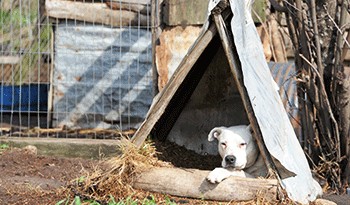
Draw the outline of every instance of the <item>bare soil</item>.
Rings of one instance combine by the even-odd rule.
[[[2,152],[0,159],[0,204],[54,204],[62,199],[66,197],[62,188],[69,184],[74,179],[83,175],[85,171],[92,171],[94,165],[95,165],[99,162],[95,161],[82,159],[71,159],[55,157],[40,156],[22,149],[13,149]]]
[[[67,199],[70,192],[65,188],[73,181],[89,172],[94,171],[94,167],[101,166],[101,162],[92,160],[65,158],[49,156],[41,156],[27,150],[13,148],[0,153],[0,204],[28,204],[32,205],[39,204],[55,204],[63,199]],[[207,156],[203,157],[176,145],[169,143],[158,143],[156,145],[157,151],[160,152],[159,158],[170,162],[179,167],[205,169],[211,169],[220,165],[220,158],[217,156]],[[205,202],[201,200],[197,200],[174,197],[169,197],[174,201],[180,204],[215,204],[215,202]],[[337,196],[333,195],[328,198],[340,204],[350,204],[350,196]],[[157,194],[151,194],[160,197],[165,197],[165,196]],[[144,193],[145,196],[150,193]],[[72,194],[69,199],[72,199]]]

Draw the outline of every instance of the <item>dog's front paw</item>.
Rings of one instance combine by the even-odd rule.
[[[222,168],[216,168],[212,171],[211,171],[207,177],[207,180],[212,183],[218,183],[222,181],[226,178],[230,176],[230,175],[226,169]]]

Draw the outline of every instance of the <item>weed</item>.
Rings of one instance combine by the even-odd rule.
[[[0,144],[0,154],[4,151],[10,148],[9,145],[4,143],[5,144]]]
[[[81,205],[82,204],[81,200],[79,196],[75,196],[73,203],[74,201],[74,205]]]
[[[9,149],[9,145],[7,144],[0,144],[0,150],[4,150]]]
[[[115,199],[112,195],[110,195],[110,199],[107,204],[110,205],[156,205],[161,203],[157,202],[154,196],[151,196],[146,198],[142,200],[132,198],[134,197],[132,196],[128,196],[127,198],[117,201]],[[100,203],[96,201],[90,200],[85,201],[80,198],[79,196],[75,196],[74,200],[71,203],[69,199],[70,198],[61,200],[54,205],[80,205],[84,204],[93,205],[100,205]],[[166,197],[164,202],[163,200],[161,204],[170,205],[176,205],[176,203],[172,201],[167,197]]]
[[[55,205],[68,205],[69,201],[69,197],[68,199],[63,199],[56,203]]]
[[[79,179],[78,177],[76,182],[79,184],[81,184],[85,182],[86,178],[85,176],[80,176]]]

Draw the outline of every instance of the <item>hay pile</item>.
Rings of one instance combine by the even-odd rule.
[[[110,200],[112,195],[114,199],[125,199],[125,197],[132,195],[138,197],[132,186],[133,183],[138,174],[155,166],[172,166],[168,163],[161,161],[155,156],[157,153],[153,143],[149,142],[145,142],[143,146],[139,149],[127,139],[123,138],[118,148],[122,154],[118,156],[101,163],[100,167],[96,167],[94,173],[87,173],[86,177],[75,180],[69,187],[72,192],[83,199],[90,199],[101,202],[106,202]],[[142,198],[146,196],[138,196]]]

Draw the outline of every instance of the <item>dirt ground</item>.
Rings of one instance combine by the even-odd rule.
[[[39,156],[25,150],[17,149],[3,151],[0,157],[0,204],[53,204],[65,198],[64,193],[60,189],[68,184],[72,180],[83,175],[83,171],[92,171],[94,165],[97,164],[97,161],[78,159],[70,159],[54,157]]]
[[[1,152],[0,157],[0,204],[28,204],[32,205],[39,204],[55,204],[61,200],[68,198],[66,188],[73,180],[85,175],[88,172],[92,172],[97,165],[101,166],[99,161],[80,159],[64,158],[48,156],[43,156],[37,155],[29,150],[19,149],[12,148]],[[162,153],[159,158],[172,162],[175,166],[188,168],[211,169],[220,165],[220,157],[199,156],[192,152],[185,149],[169,143],[156,143],[157,151]],[[203,204],[204,201],[179,198],[175,197],[170,198],[180,204]],[[350,197],[346,196],[330,196],[329,198],[339,204],[350,204]]]

